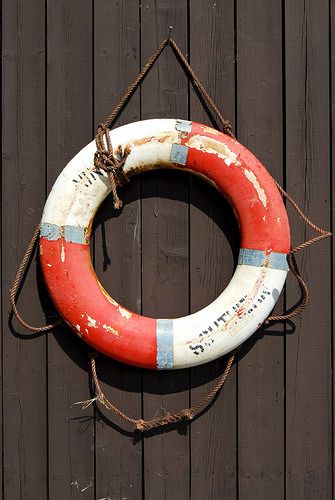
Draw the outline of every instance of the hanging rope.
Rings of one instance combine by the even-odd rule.
[[[135,430],[143,431],[182,421],[187,420],[191,420],[207,406],[210,402],[218,393],[224,384],[235,359],[235,353],[232,353],[229,358],[225,370],[218,380],[218,381],[209,394],[204,397],[199,403],[187,409],[183,409],[176,413],[168,413],[162,417],[158,417],[148,420],[131,418],[120,410],[110,402],[103,392],[98,379],[96,369],[96,355],[91,355],[91,366],[92,376],[96,392],[96,396],[90,400],[76,403],[77,404],[84,404],[83,408],[86,408],[95,401],[99,401],[106,409],[114,413],[126,421],[134,425]]]
[[[128,178],[123,169],[126,159],[130,152],[130,148],[126,147],[123,152],[121,145],[119,146],[115,155],[114,154],[113,147],[110,139],[109,130],[104,124],[101,124],[98,129],[95,140],[96,142],[96,151],[94,159],[95,170],[104,170],[108,175],[111,185],[114,209],[120,209],[122,206],[122,200],[119,199],[117,191],[117,186],[121,186],[128,182]]]
[[[275,181],[276,184],[279,191],[288,201],[305,224],[320,234],[320,235],[310,239],[296,246],[288,253],[287,258],[288,266],[298,283],[302,294],[302,302],[298,307],[288,314],[276,316],[271,316],[265,321],[265,325],[271,322],[288,320],[300,315],[307,305],[309,301],[309,292],[307,284],[294,265],[293,259],[293,255],[297,252],[312,245],[321,240],[332,236],[332,233],[321,228],[316,225],[308,218],[285,190]]]
[[[112,124],[150,70],[166,46],[170,45],[198,91],[207,105],[215,115],[221,127],[222,132],[234,138],[230,122],[225,120],[174,40],[169,35],[161,44],[136,77],[104,123],[100,124],[95,138],[96,144],[96,151],[94,159],[95,168],[106,172],[110,180],[114,206],[117,209],[121,207],[122,203],[117,194],[117,187],[126,183],[128,179],[123,169],[126,159],[130,152],[129,147],[122,150],[121,145],[117,147],[115,153],[110,139],[109,129]],[[223,373],[214,387],[207,396],[197,404],[187,409],[182,410],[176,413],[168,413],[162,417],[156,417],[150,420],[134,419],[128,416],[111,403],[103,393],[97,377],[95,355],[91,356],[91,366],[92,376],[96,392],[96,396],[90,400],[76,404],[84,404],[83,409],[96,401],[100,402],[105,408],[114,413],[126,421],[134,425],[137,430],[142,431],[185,420],[190,420],[203,410],[218,393],[224,384],[234,361],[236,354],[236,350],[230,357]],[[285,315],[269,317],[265,322],[265,325],[273,321],[281,321],[293,318],[302,312],[308,302],[309,297],[308,288],[303,278],[294,266],[293,254],[325,238],[331,237],[331,233],[318,227],[307,217],[293,200],[275,180],[279,190],[292,206],[306,225],[317,231],[319,235],[293,248],[287,256],[288,265],[299,285],[302,295],[302,303],[293,311]],[[49,325],[38,327],[34,327],[25,322],[19,314],[15,303],[17,294],[23,274],[32,254],[36,242],[38,238],[41,225],[38,225],[24,255],[13,284],[10,290],[10,301],[14,316],[26,328],[34,332],[41,332],[49,330],[60,324],[61,320]]]
[[[117,191],[117,187],[122,186],[129,180],[123,170],[126,158],[130,152],[130,148],[122,152],[120,145],[115,156],[112,147],[108,130],[125,105],[130,99],[145,77],[149,72],[167,45],[171,46],[174,52],[207,105],[215,115],[221,126],[222,132],[234,138],[231,125],[229,121],[225,120],[213,101],[191,67],[175,41],[170,36],[163,40],[161,44],[143,67],[113,110],[111,114],[107,116],[104,122],[100,124],[95,138],[96,146],[96,152],[94,162],[96,169],[103,170],[108,174],[111,184],[114,208],[118,209],[122,207],[122,201],[119,197]]]
[[[37,240],[39,236],[40,229],[40,225],[38,225],[26,250],[16,274],[12,287],[11,286],[9,297],[12,311],[19,323],[27,329],[33,332],[38,333],[44,332],[52,329],[62,323],[60,319],[55,322],[48,325],[43,326],[39,327],[35,327],[29,324],[24,320],[23,320],[18,311],[15,303],[17,292],[21,282],[23,274],[29,261],[34,249]]]

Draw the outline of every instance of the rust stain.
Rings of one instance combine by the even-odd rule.
[[[147,137],[134,140],[131,144],[134,146],[141,146],[145,144],[152,143],[152,144],[159,143],[163,143],[167,141],[173,141],[177,136],[176,132],[172,132],[168,133],[168,132],[163,134],[155,136]]]

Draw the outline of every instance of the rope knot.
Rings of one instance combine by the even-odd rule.
[[[117,187],[122,186],[129,180],[123,169],[126,159],[130,152],[130,148],[128,145],[123,149],[121,145],[118,146],[116,152],[114,152],[109,133],[109,128],[104,124],[100,124],[95,138],[96,146],[96,151],[94,157],[94,162],[95,170],[102,170],[106,172],[111,183],[111,188],[113,196],[113,204],[115,209],[120,209],[122,206],[122,200],[119,199],[117,192]]]

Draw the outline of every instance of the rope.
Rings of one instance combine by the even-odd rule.
[[[275,181],[274,181],[281,194],[285,197],[307,226],[311,227],[315,231],[319,233],[320,235],[310,239],[298,245],[291,249],[287,256],[287,260],[289,268],[296,279],[299,285],[302,295],[302,303],[293,311],[284,315],[274,316],[268,317],[264,324],[266,325],[275,321],[284,321],[295,317],[301,314],[306,307],[309,301],[309,292],[307,284],[299,272],[294,265],[293,257],[295,253],[312,245],[321,240],[332,236],[332,233],[321,228],[316,225],[305,215],[297,204],[285,190]]]
[[[142,68],[140,72],[128,88],[110,115],[108,115],[104,122],[99,125],[95,139],[96,145],[96,151],[94,161],[95,169],[107,172],[111,185],[114,209],[121,209],[122,203],[117,193],[117,187],[122,186],[129,180],[123,170],[124,165],[127,157],[130,152],[130,148],[126,148],[123,152],[120,145],[115,156],[110,139],[109,129],[123,107],[130,99],[145,77],[149,72],[167,45],[171,46],[176,56],[179,60],[208,106],[216,116],[219,123],[221,124],[222,132],[234,138],[231,125],[229,121],[225,120],[203,85],[198,78],[177,44],[170,36],[164,40]]]
[[[126,147],[123,151],[121,146],[118,147],[116,155],[114,153],[109,134],[109,129],[104,124],[100,124],[95,140],[96,142],[96,152],[94,158],[95,171],[102,170],[106,172],[110,180],[113,199],[113,204],[115,209],[120,209],[122,206],[122,200],[118,197],[117,190],[117,186],[121,186],[128,182],[128,178],[123,169],[126,159],[130,152],[130,148]]]
[[[97,375],[96,368],[96,355],[91,355],[91,366],[92,376],[96,392],[96,396],[91,400],[83,402],[78,402],[78,404],[84,403],[85,408],[86,407],[95,401],[99,401],[106,409],[114,413],[126,421],[134,425],[134,430],[143,431],[182,421],[190,421],[207,406],[210,401],[215,397],[223,386],[227,378],[234,361],[236,355],[234,352],[229,358],[225,369],[218,381],[209,394],[204,397],[199,403],[187,409],[183,409],[176,413],[168,413],[162,417],[158,417],[148,420],[131,418],[111,403],[102,391]]]
[[[208,107],[212,110],[221,126],[222,132],[234,138],[230,122],[225,120],[174,40],[169,36],[163,41],[141,70],[106,120],[100,124],[95,138],[96,144],[96,151],[94,159],[95,170],[102,170],[106,172],[110,180],[114,206],[117,210],[122,207],[122,202],[117,195],[117,187],[122,185],[129,180],[123,170],[126,159],[130,152],[129,146],[123,149],[120,145],[114,153],[109,134],[109,129],[114,121],[159,57],[166,45],[170,45]],[[236,351],[230,357],[223,373],[214,387],[199,403],[187,409],[183,409],[176,413],[168,413],[162,417],[156,417],[150,420],[134,419],[128,416],[111,403],[103,393],[97,377],[95,355],[91,356],[91,370],[96,392],[96,396],[92,399],[78,404],[84,403],[83,409],[97,400],[109,410],[134,426],[136,430],[142,431],[185,420],[191,420],[206,407],[213,398],[219,393],[225,382],[236,356]],[[290,269],[297,280],[302,293],[302,303],[293,312],[280,316],[272,316],[267,319],[265,324],[275,321],[282,321],[295,317],[303,311],[309,300],[308,288],[304,280],[294,265],[293,254],[323,239],[331,236],[330,232],[324,230],[317,226],[307,217],[293,200],[275,180],[280,192],[289,202],[296,211],[305,224],[321,235],[315,237],[292,248],[287,256],[287,261]],[[38,225],[23,257],[10,292],[10,301],[14,316],[26,328],[34,332],[41,332],[49,330],[58,325],[60,321],[41,327],[34,327],[25,322],[18,313],[15,302],[16,296],[23,274],[31,256],[40,231],[40,225]]]
[[[39,235],[40,229],[40,224],[36,228],[31,240],[25,252],[20,265],[17,272],[12,286],[10,290],[9,298],[13,313],[19,323],[27,329],[33,332],[38,333],[50,330],[52,329],[61,323],[61,320],[57,320],[57,321],[51,324],[40,327],[36,327],[32,326],[22,319],[17,309],[16,304],[16,298],[17,292],[21,282],[22,276],[24,272],[32,254],[34,247]]]

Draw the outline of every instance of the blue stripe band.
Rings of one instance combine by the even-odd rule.
[[[69,226],[71,225],[63,226],[59,226],[55,224],[47,223],[43,223],[40,232],[40,236],[45,238],[51,241],[54,241],[64,236],[65,241],[70,242],[81,244],[87,244],[86,237],[86,228],[75,226]]]
[[[157,348],[157,369],[173,369],[173,320],[169,319],[157,319],[156,324]]]
[[[43,223],[40,232],[40,236],[52,241],[59,239],[62,235],[62,228],[54,224],[48,223]]]
[[[83,228],[75,226],[65,226],[64,229],[64,236],[66,241],[69,242],[84,244],[86,243],[85,236],[85,232],[86,232],[85,228]]]
[[[287,262],[286,254],[284,253],[272,252],[268,255],[266,255],[265,251],[241,248],[239,253],[238,264],[259,267],[263,267],[288,271],[289,269]]]
[[[176,119],[175,129],[178,131],[183,133],[188,134],[191,132],[192,126],[192,122],[190,121]]]
[[[188,147],[180,144],[172,144],[172,146],[170,156],[170,161],[173,163],[181,164],[182,165],[186,165],[187,158],[188,152]]]

